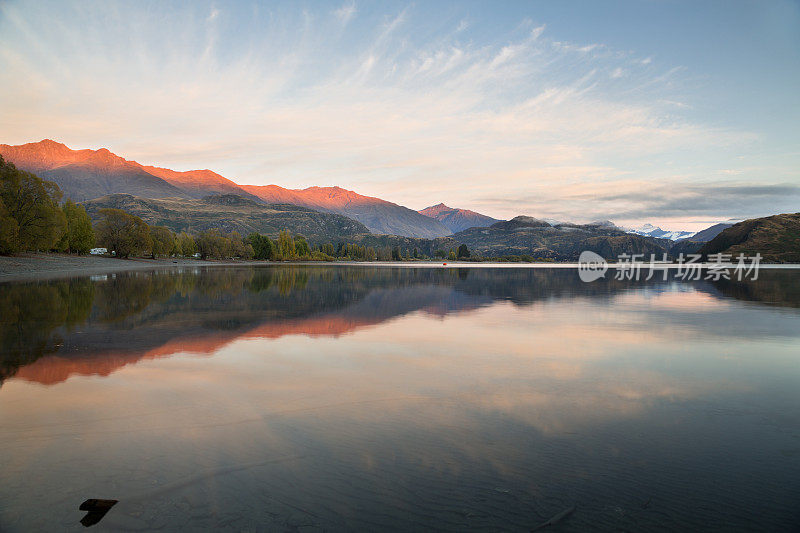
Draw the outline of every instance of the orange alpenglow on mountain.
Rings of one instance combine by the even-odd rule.
[[[219,194],[234,194],[267,203],[287,203],[346,216],[361,222],[373,233],[400,235],[410,237],[433,238],[451,235],[454,231],[440,221],[403,206],[384,200],[359,194],[339,187],[311,187],[304,189],[289,189],[275,185],[241,185],[210,170],[177,171],[165,168],[145,165],[117,156],[105,148],[97,150],[73,150],[61,143],[47,139],[43,141],[14,146],[0,143],[0,155],[20,168],[35,173],[44,179],[55,181],[66,195],[76,201],[84,201],[113,194],[122,193],[147,198],[199,198]]]

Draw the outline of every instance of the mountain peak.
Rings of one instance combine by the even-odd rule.
[[[638,228],[632,228],[624,230],[630,233],[648,237],[662,238],[675,241],[693,236],[695,232],[676,230],[664,230],[650,223],[646,223]]]
[[[509,223],[513,223],[518,226],[528,226],[532,227],[551,226],[547,222],[538,219],[534,217],[523,215],[519,215],[510,220]]]
[[[440,221],[449,229],[455,233],[471,227],[486,227],[499,221],[490,217],[469,210],[457,208],[452,208],[441,202],[439,204],[431,206],[419,211],[419,213],[426,216]]]
[[[69,148],[65,145],[51,139],[44,139],[40,141],[13,146],[4,144],[0,145],[0,151],[6,159],[14,163],[18,167],[30,171],[40,171],[61,165],[73,158],[74,151]]]
[[[433,218],[437,218],[443,214],[458,211],[458,209],[454,209],[440,202],[440,203],[426,208],[419,211],[423,215]]]
[[[618,226],[613,222],[609,220],[597,220],[589,223],[587,225],[591,226],[595,226],[616,229],[618,229]]]
[[[51,139],[44,139],[40,141],[32,143],[28,143],[28,145],[38,145],[42,147],[48,147],[69,148],[64,144]]]

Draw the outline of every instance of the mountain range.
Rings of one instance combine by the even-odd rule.
[[[372,233],[397,235],[422,238],[434,238],[450,235],[454,232],[440,222],[410,209],[378,198],[366,196],[338,187],[311,187],[304,189],[288,189],[275,185],[258,186],[254,185],[245,185],[241,188],[267,203],[294,204],[328,212],[344,215],[363,223]]]
[[[370,232],[429,238],[446,236],[454,233],[439,221],[423,215],[411,209],[377,198],[365,196],[337,187],[312,187],[300,190],[287,189],[276,185],[260,186],[240,185],[210,170],[175,171],[127,160],[104,148],[97,150],[73,150],[61,143],[46,139],[39,142],[13,146],[0,143],[0,155],[20,168],[57,183],[65,196],[81,202],[114,194],[127,194],[144,198],[173,198],[198,199],[217,194],[234,194],[264,203],[292,204],[330,213],[343,215],[363,223]]]
[[[528,216],[518,216],[509,221],[498,222],[488,227],[473,227],[457,233],[453,236],[454,240],[467,246],[485,256],[492,257],[511,255],[528,255],[533,257],[558,261],[576,261],[583,250],[593,251],[607,259],[615,259],[622,253],[634,254],[659,255],[668,251],[670,241],[631,234],[615,226],[604,223],[597,223],[580,225],[567,223],[555,224]]]
[[[105,149],[73,150],[61,143],[47,139],[37,142],[14,146],[0,143],[0,155],[20,168],[57,183],[67,197],[85,204],[91,215],[103,207],[117,207],[140,216],[149,223],[168,226],[176,231],[196,232],[215,227],[244,234],[254,231],[273,236],[283,227],[317,242],[349,241],[374,246],[390,246],[408,250],[418,249],[426,255],[463,244],[485,256],[523,255],[560,260],[574,260],[582,249],[594,250],[608,258],[620,253],[694,252],[731,225],[719,224],[697,233],[663,230],[649,224],[633,230],[623,230],[609,221],[581,225],[542,220],[521,216],[508,221],[501,221],[473,211],[450,207],[442,203],[418,211],[378,198],[363,195],[338,187],[311,187],[304,189],[290,189],[274,185],[241,185],[210,170],[177,171],[127,160]]]

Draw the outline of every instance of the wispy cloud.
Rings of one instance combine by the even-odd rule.
[[[574,209],[580,209],[584,219],[604,219],[613,218],[618,224],[634,223],[639,220],[664,221],[670,222],[683,221],[696,229],[709,225],[710,221],[715,223],[729,220],[730,213],[739,213],[738,219],[757,217],[786,212],[796,212],[800,203],[800,185],[789,183],[762,185],[724,180],[703,184],[681,181],[665,185],[632,180],[623,180],[610,187],[599,185],[580,186],[568,185],[534,196],[515,198],[488,196],[483,199],[487,203],[519,209],[524,206],[533,206],[547,217],[568,221]],[[562,209],[566,201],[573,209]]]
[[[343,25],[347,25],[347,24],[353,17],[356,13],[356,6],[354,2],[351,2],[343,5],[334,11],[335,15]]]

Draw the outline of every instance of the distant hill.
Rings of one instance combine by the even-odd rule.
[[[696,233],[690,237],[690,240],[697,242],[707,242],[712,240],[724,230],[731,227],[734,224],[726,223],[720,223],[709,227]]]
[[[364,224],[371,232],[379,234],[389,234],[422,238],[433,238],[451,235],[452,231],[439,221],[430,218],[410,209],[381,199],[362,195],[339,187],[311,187],[304,189],[288,189],[275,185],[260,186],[244,185],[243,189],[268,203],[289,203],[347,216]]]
[[[442,203],[418,211],[423,215],[438,220],[454,233],[473,227],[486,227],[500,221],[499,220],[470,210],[449,207]]]
[[[700,249],[699,253],[705,255],[719,253],[731,254],[735,256],[741,253],[747,256],[753,256],[759,252],[765,262],[788,263],[800,263],[800,213],[782,214],[761,218],[745,220],[725,229]]]
[[[403,252],[407,251],[411,254],[415,248],[422,254],[433,258],[438,250],[446,251],[457,249],[460,243],[454,240],[451,236],[432,239],[407,237],[394,235],[366,234],[355,236],[350,242],[364,246],[369,246],[378,249],[387,247],[392,248],[397,247]]]
[[[457,233],[452,237],[457,242],[466,244],[470,249],[487,256],[518,255],[528,254],[534,257],[547,258],[559,261],[576,261],[583,250],[591,250],[608,259],[615,259],[622,253],[664,254],[668,241],[650,238],[628,233],[617,228],[603,224],[562,224],[553,226],[547,222],[530,217],[519,216],[509,221],[499,222],[485,228],[471,228]]]
[[[335,242],[369,232],[363,224],[343,216],[329,213],[321,213],[308,208],[294,205],[265,205],[250,199],[234,195],[209,196],[203,199],[170,198],[148,199],[126,194],[114,194],[82,203],[92,218],[96,220],[98,211],[103,208],[117,208],[141,217],[148,224],[163,225],[177,232],[184,231],[194,233],[215,228],[227,231],[236,231],[245,236],[255,231],[276,238],[280,230],[287,229],[292,233],[303,235],[312,243]]]
[[[705,243],[711,240],[724,230],[732,226],[732,224],[720,223],[700,231],[687,238],[678,240],[670,249],[670,254],[677,258],[681,254],[696,254]]]

